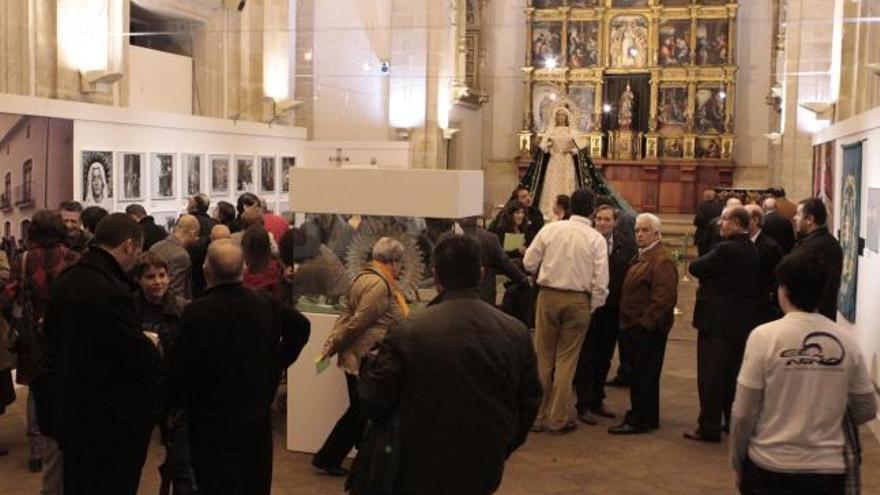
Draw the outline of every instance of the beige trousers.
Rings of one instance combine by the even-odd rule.
[[[537,299],[535,344],[539,377],[543,387],[543,398],[535,425],[554,430],[558,430],[575,421],[577,417],[573,387],[573,380],[583,342],[589,327],[591,315],[589,295],[585,293],[569,292],[546,288],[541,288]]]

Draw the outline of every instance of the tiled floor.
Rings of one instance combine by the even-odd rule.
[[[500,493],[505,495],[570,494],[683,495],[734,494],[732,473],[727,458],[726,444],[716,445],[697,444],[683,440],[681,434],[694,426],[697,413],[695,335],[689,325],[694,289],[693,282],[681,286],[681,306],[686,313],[679,317],[669,343],[662,381],[662,422],[660,431],[647,435],[628,437],[609,436],[605,430],[617,421],[605,419],[600,426],[590,427],[582,426],[574,433],[560,437],[532,435],[525,446],[510,458]],[[23,400],[18,400],[0,420],[0,444],[12,448],[12,455],[0,459],[0,494],[38,494],[40,476],[29,474],[26,469],[27,447],[24,431]],[[276,438],[274,493],[303,495],[343,493],[342,481],[313,474],[309,466],[310,456],[286,452],[283,447],[283,435],[279,433]],[[865,451],[865,463],[863,467],[863,494],[880,493],[880,444],[867,428],[863,428],[862,435]],[[143,477],[140,494],[158,494],[158,478],[156,468],[163,454],[161,448],[154,444]],[[609,389],[608,406],[615,411],[624,411],[628,405],[626,390]]]

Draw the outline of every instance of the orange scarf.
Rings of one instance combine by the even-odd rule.
[[[377,261],[372,261],[369,266],[372,268],[388,283],[392,293],[402,311],[404,318],[408,318],[410,310],[402,291],[397,281],[393,275],[389,267],[384,263]]]

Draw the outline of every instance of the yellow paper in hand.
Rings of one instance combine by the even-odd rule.
[[[504,244],[503,248],[505,252],[514,251],[519,249],[525,245],[525,234],[506,233],[504,237]]]
[[[316,370],[316,374],[320,374],[324,372],[330,366],[331,362],[331,358],[326,356],[326,358],[322,355],[318,355],[315,359]]]

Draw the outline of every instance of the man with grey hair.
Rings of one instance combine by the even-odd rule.
[[[403,260],[405,250],[403,244],[396,239],[389,237],[382,237],[374,245],[371,254],[372,259],[389,265],[396,262],[400,262]]]
[[[310,323],[302,314],[279,303],[266,293],[247,289],[242,286],[244,258],[241,248],[228,240],[219,240],[209,246],[204,271],[209,287],[203,296],[187,306],[180,319],[180,332],[172,358],[170,378],[172,407],[185,410],[189,422],[192,463],[201,493],[241,493],[269,495],[272,478],[272,437],[270,409],[282,374],[298,357],[310,334]]]
[[[685,438],[696,441],[716,443],[720,442],[722,429],[727,429],[735,393],[736,379],[742,361],[746,340],[751,330],[761,322],[760,311],[767,296],[761,284],[761,257],[749,238],[750,215],[744,207],[732,205],[722,211],[720,232],[724,240],[715,245],[710,252],[691,263],[688,270],[700,281],[692,324],[698,331],[697,355],[698,359],[698,385],[700,404],[699,426],[695,431],[684,434]]]
[[[621,333],[628,335],[632,365],[632,374],[630,390],[631,408],[626,414],[622,423],[607,430],[612,434],[623,435],[645,433],[659,428],[659,385],[668,334],[674,322],[674,310],[677,300],[678,271],[675,263],[661,242],[661,223],[658,217],[649,213],[643,213],[636,218],[635,237],[639,251],[624,280],[620,304],[620,317]]]

